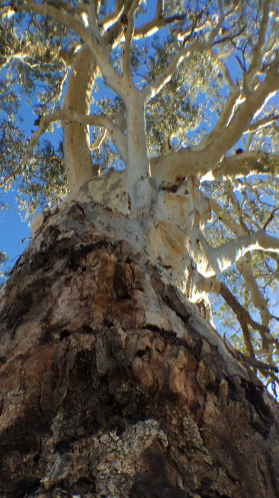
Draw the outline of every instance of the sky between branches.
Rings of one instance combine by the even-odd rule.
[[[200,56],[200,64],[195,63],[191,68],[190,73],[198,68],[200,70],[197,88],[196,89],[194,80],[188,92],[194,100],[193,107],[186,97],[183,106],[185,103],[184,114],[192,125],[182,132],[178,128],[178,133],[174,134],[171,128],[172,123],[167,112],[164,117],[167,124],[165,131],[159,130],[157,138],[155,135],[156,128],[152,127],[152,122],[148,123],[149,129],[149,137],[153,137],[149,144],[151,151],[151,158],[159,153],[163,154],[168,147],[172,150],[183,149],[199,147],[200,142],[205,139],[205,133],[213,129],[225,103],[228,95],[228,87],[237,85],[237,80],[241,80],[246,71],[248,86],[252,77],[245,65],[250,56],[253,61],[253,56],[249,53],[254,45],[256,51],[257,43],[257,38],[260,32],[260,26],[264,24],[259,21],[264,15],[263,5],[270,7],[269,16],[277,19],[278,13],[276,10],[276,2],[263,2],[250,0],[249,4],[251,19],[246,27],[250,34],[246,41],[249,48],[246,62],[245,47],[240,45],[235,48],[235,53],[233,49],[230,55],[223,54],[226,64],[225,69],[218,65],[214,59],[213,55]],[[246,230],[255,230],[258,225],[267,226],[273,235],[277,235],[278,222],[275,210],[277,206],[275,193],[276,191],[276,185],[271,188],[271,182],[268,189],[266,183],[266,178],[264,164],[261,173],[247,179],[237,178],[232,181],[228,180],[221,182],[217,170],[213,179],[204,177],[201,186],[204,192],[210,196],[213,194],[213,203],[217,201],[224,195],[224,188],[227,189],[226,194],[227,198],[231,204],[230,207],[227,201],[223,201],[223,207],[225,211],[228,206],[233,214],[233,203],[240,205],[244,200],[249,207],[255,210],[255,215],[257,219],[255,225],[250,224],[248,228],[242,226],[243,232],[241,232],[241,215],[239,218],[240,228],[233,225],[232,220],[228,219],[226,229],[219,224],[217,227],[218,216],[207,226],[207,232],[206,236],[213,244],[217,245],[220,239],[225,240],[229,236],[229,232],[237,231],[243,235]],[[273,127],[271,133],[254,133],[251,125],[250,135],[244,135],[241,140],[233,145],[232,149],[227,151],[229,155],[227,160],[229,168],[230,160],[234,165],[238,160],[236,156],[240,150],[243,152],[246,147],[250,159],[255,162],[255,158],[250,154],[248,145],[251,135],[254,142],[253,150],[257,152],[257,148],[261,148],[262,152],[270,152],[273,146],[273,152],[277,152],[278,146],[275,139],[278,132],[276,126],[276,118],[272,120]],[[144,40],[139,43],[139,51],[134,54],[135,58],[134,65],[134,81],[141,85],[141,81],[146,80],[146,69],[143,56],[145,49],[147,57],[156,52],[157,47],[150,45],[149,41]],[[26,102],[26,106],[22,107],[24,122],[22,129],[29,138],[32,128],[34,131],[34,122],[38,115],[38,103],[36,99],[34,90],[31,96],[29,95],[30,103]],[[115,153],[115,150],[108,141],[108,136],[104,142],[102,147],[94,153],[94,157],[100,165],[104,168],[107,164],[122,165]],[[209,2],[182,2],[178,0],[173,0],[173,6],[177,5],[181,11],[186,8],[191,9],[195,8],[202,11],[209,4],[208,11],[208,15],[211,15],[214,9],[218,10],[223,3],[215,1]],[[99,83],[99,85],[102,89],[98,96],[94,93],[95,101],[90,108],[93,113],[98,107],[102,111],[107,113],[111,112],[108,105],[100,100],[107,93],[112,100],[113,93],[109,91]],[[147,9],[145,14],[139,16],[136,20],[136,27],[144,23],[153,18],[157,3],[153,2],[147,2]],[[276,107],[278,107],[278,91],[270,100],[262,119],[266,122],[262,124],[269,127],[268,117],[271,112],[276,113]],[[181,64],[175,76],[177,82],[183,87],[183,82],[178,79],[188,73],[185,65]],[[159,32],[158,39],[158,44],[165,42],[167,36],[168,26]],[[231,286],[239,289],[239,282],[236,286],[235,274],[229,271],[226,278],[231,282]],[[42,200],[41,205],[47,206],[48,204],[55,195],[52,190],[49,197]],[[121,71],[118,58],[121,54],[121,50],[114,57],[114,64]],[[258,189],[261,182],[263,187],[261,197],[255,195],[255,191]],[[258,71],[258,81],[260,82],[265,78],[262,74],[266,68],[262,67],[263,71]],[[57,129],[55,124],[54,126],[55,133],[50,138],[54,138],[54,143],[57,147]],[[28,14],[20,29],[28,29]],[[107,2],[109,8],[106,13],[113,9],[115,2]],[[165,91],[171,93],[173,90],[170,82]],[[36,105],[36,112],[33,116],[31,110],[32,104]],[[267,264],[267,262],[259,258],[257,263],[262,265]],[[164,54],[161,53],[158,59],[164,64]],[[179,106],[172,114],[176,118],[179,113]],[[161,113],[160,104],[160,100],[158,100],[157,115]],[[199,40],[199,30],[196,31],[194,40]],[[26,98],[26,92],[21,93],[21,102]],[[264,218],[261,213],[262,207],[267,211]],[[33,205],[29,210],[33,210],[37,207],[32,198]],[[223,29],[222,37],[226,38],[226,28]],[[277,304],[275,298],[275,306],[272,311],[276,314]],[[41,89],[39,80],[36,85],[36,90]],[[273,35],[271,31],[267,30],[266,37]],[[224,8],[228,8],[230,2],[224,2]],[[220,45],[216,45],[216,50],[221,50],[222,42]],[[220,81],[225,82],[227,79],[227,84],[222,87]],[[95,137],[94,132],[90,134],[92,141]],[[20,183],[14,182],[14,188],[18,187]],[[141,65],[137,65],[136,59],[141,60]],[[21,185],[19,193],[23,201]],[[8,233],[15,232],[9,226]],[[234,6],[242,2],[231,2]],[[172,104],[176,103],[175,99],[172,95]],[[113,102],[114,110],[117,111],[117,106]],[[7,223],[9,225],[11,220],[8,215]],[[153,67],[153,72],[156,76],[156,67]],[[164,106],[167,102],[167,93],[165,97]],[[273,213],[273,218],[269,220],[268,217]],[[161,119],[160,126],[164,123],[164,119]],[[156,98],[151,105],[156,105]],[[147,118],[150,112],[149,107],[147,111]],[[40,179],[35,187],[40,186]],[[257,67],[258,63],[256,59],[254,62]],[[66,86],[68,75],[64,82]],[[6,235],[2,236],[4,239],[9,237]],[[233,36],[230,43],[234,43]],[[180,107],[182,106],[182,101],[179,101]],[[275,6],[272,12],[271,5]],[[272,273],[272,264],[271,269],[268,273]],[[240,29],[240,37],[243,35]],[[164,48],[167,54],[167,46]],[[266,63],[268,68],[270,61]],[[192,74],[188,74],[190,80]],[[236,206],[236,212],[240,208]],[[26,196],[32,195],[27,192]],[[256,311],[253,316],[257,317]],[[233,26],[233,15],[232,17],[232,28]],[[240,102],[234,105],[241,105]],[[227,186],[223,186],[227,181]],[[273,182],[276,180],[274,175]],[[204,70],[204,74],[200,73]],[[61,96],[65,90],[65,86]],[[277,286],[274,290],[278,290]]]

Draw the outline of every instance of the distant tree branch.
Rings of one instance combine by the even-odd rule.
[[[211,144],[208,149],[208,153],[212,151],[212,155],[216,155],[216,160],[220,159],[237,141],[246,130],[249,129],[250,123],[257,112],[263,109],[263,108],[269,99],[279,88],[279,76],[278,72],[279,62],[279,51],[270,66],[263,81],[259,83],[256,89],[252,92],[242,101],[227,127],[223,130]]]
[[[240,323],[243,333],[244,340],[247,350],[251,357],[254,357],[254,350],[251,341],[248,326],[249,325],[255,330],[266,333],[268,332],[268,329],[260,324],[259,324],[253,320],[248,312],[239,302],[224,283],[220,283],[219,295],[221,295],[225,301],[235,314],[239,323]]]
[[[157,0],[156,9],[154,18],[143,25],[136,28],[134,34],[134,38],[137,39],[149,36],[154,33],[161,28],[167,25],[184,20],[187,14],[185,13],[181,14],[177,14],[167,17],[163,16],[163,0]]]
[[[238,237],[241,237],[247,235],[247,231],[245,230],[243,226],[235,222],[230,214],[226,214],[226,212],[217,202],[214,198],[210,198],[210,207],[215,214],[218,220],[222,223],[232,232]]]
[[[0,183],[0,189],[5,187],[10,181],[15,180],[16,176],[22,173],[23,171],[23,166],[20,166],[20,167],[16,169],[11,173],[3,180]]]
[[[250,268],[244,258],[237,263],[237,268],[243,277],[248,286],[252,301],[255,307],[259,310],[261,317],[262,325],[267,329],[264,334],[261,334],[262,338],[262,342],[263,348],[268,346],[266,339],[266,332],[269,331],[268,327],[272,316],[268,309],[268,300],[263,297],[260,291],[256,280]]]
[[[256,280],[249,266],[245,260],[245,258],[241,258],[236,265],[238,270],[245,280],[249,290],[253,304],[258,309],[261,316],[262,326],[265,328],[259,329],[261,335],[263,348],[267,349],[268,347],[267,332],[269,332],[269,323],[272,317],[271,313],[269,312],[266,299],[262,295],[260,291]],[[230,229],[235,235],[239,236],[246,235],[243,225],[240,225],[233,221],[232,217],[227,215],[212,198],[210,202],[211,207],[218,217],[220,221],[224,223],[226,227]],[[271,218],[275,210],[271,214]],[[264,228],[267,227],[265,223]]]
[[[101,145],[106,136],[107,132],[107,129],[103,129],[99,135],[91,145],[90,143],[90,150],[92,151],[97,149],[100,148]]]
[[[89,28],[93,36],[100,42],[101,42],[101,37],[98,25],[98,3],[94,0],[90,0],[87,8]]]
[[[268,26],[269,15],[269,11],[271,0],[265,0],[262,7],[263,13],[258,37],[257,44],[253,51],[253,56],[248,71],[244,75],[244,79],[243,81],[244,91],[246,88],[249,93],[252,90],[255,84],[255,78],[260,68],[264,44]]]
[[[131,46],[134,30],[134,16],[137,9],[139,5],[139,0],[134,0],[132,5],[128,13],[127,20],[128,24],[124,30],[125,36],[125,40],[123,52],[123,76],[125,80],[131,80],[130,65],[130,56]]]
[[[142,90],[146,103],[152,98],[157,95],[166,84],[170,81],[178,67],[187,55],[188,56],[194,52],[203,51],[210,47],[204,42],[200,42],[196,40],[186,46],[181,47],[178,51],[173,57],[169,64],[162,73],[157,76],[154,81],[146,85]]]

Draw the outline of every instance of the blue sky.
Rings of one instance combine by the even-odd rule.
[[[29,223],[22,220],[20,215],[17,211],[16,191],[11,191],[8,193],[4,193],[0,192],[0,199],[9,204],[9,209],[3,213],[1,213],[0,220],[0,249],[6,252],[10,259],[8,266],[14,263],[16,259],[26,247],[28,243],[27,239],[23,244],[22,241],[30,236]],[[34,128],[34,121],[36,117],[33,113],[31,106],[23,101],[20,114],[24,116],[24,128],[27,136],[31,136],[31,129]],[[233,57],[230,63],[230,69],[234,75],[238,75],[239,68]],[[147,17],[152,17],[154,13],[156,2],[152,2]],[[146,21],[146,15],[145,18],[141,16],[140,22]],[[213,121],[210,125],[214,125]]]
[[[7,210],[0,214],[0,249],[8,255],[9,261],[1,268],[5,271],[15,264],[16,260],[28,245],[30,233],[29,222],[23,220],[22,216],[18,212],[18,207],[16,198],[17,192],[12,190],[7,193],[0,191],[0,200],[6,203],[10,206]],[[24,117],[24,130],[27,136],[31,136],[31,129],[34,129],[34,121],[36,118],[32,111],[32,107],[23,100],[22,103],[19,114]],[[140,17],[140,23],[144,22],[149,18],[153,18],[156,6],[156,2],[150,4],[148,10],[148,14]],[[102,91],[103,85],[100,81],[99,85]],[[49,139],[53,142],[54,135]],[[98,97],[102,97],[99,92]],[[113,1],[112,3],[111,10],[113,7]],[[43,137],[47,137],[46,133]]]
[[[2,251],[6,252],[10,259],[7,266],[13,265],[18,257],[24,250],[27,246],[28,242],[26,239],[21,245],[21,242],[29,236],[30,232],[28,223],[22,221],[17,210],[16,194],[13,190],[9,192],[1,194],[1,197],[9,206],[8,210],[1,214],[0,223],[0,247]]]
[[[3,192],[1,189],[0,194],[0,201],[2,201],[9,206],[7,210],[0,213],[0,250],[5,252],[8,255],[9,259],[6,265],[3,265],[3,270],[11,269],[9,268],[14,265],[17,259],[27,246],[29,241],[25,239],[30,236],[29,223],[22,218],[18,211],[18,206],[16,198],[17,194],[16,190],[11,190],[8,192]],[[24,129],[29,137],[31,135],[31,131],[35,118],[30,105],[28,105],[23,99],[21,106],[20,113],[24,118]]]

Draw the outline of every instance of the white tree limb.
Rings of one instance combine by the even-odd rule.
[[[45,116],[40,119],[39,128],[34,134],[27,147],[24,163],[26,163],[33,149],[42,135],[47,129],[50,124],[59,121],[75,122],[84,125],[89,125],[98,126],[106,128],[109,132],[112,140],[120,155],[121,159],[125,162],[127,161],[126,138],[119,128],[108,118],[106,116],[98,115],[83,116],[73,111],[62,110],[64,111],[58,111],[50,115]]]
[[[215,276],[223,272],[235,263],[247,253],[257,250],[279,254],[279,239],[265,233],[264,230],[260,230],[254,233],[233,239],[226,243],[218,247],[212,247],[208,245],[205,239],[200,232],[197,233],[193,232],[193,236],[194,243],[192,243],[191,252],[193,257],[197,264],[197,271],[207,278]]]
[[[278,73],[279,61],[279,52],[274,59],[269,69],[263,82],[259,84],[255,91],[248,96],[238,108],[234,116],[227,127],[218,136],[209,147],[209,150],[213,148],[216,152],[216,156],[219,155],[219,159],[231,148],[248,128],[254,116],[261,111],[269,98],[279,87],[279,77]]]
[[[244,90],[247,88],[248,92],[252,91],[255,84],[255,78],[260,68],[263,51],[264,44],[268,26],[269,14],[269,8],[272,0],[265,0],[262,8],[263,12],[262,17],[257,44],[253,51],[253,56],[248,71],[244,74],[244,78],[243,82]]]
[[[268,330],[269,323],[272,316],[268,309],[268,300],[263,297],[260,291],[256,280],[252,272],[244,258],[237,262],[237,268],[243,277],[247,284],[249,291],[251,295],[252,301],[255,306],[259,311],[261,316],[262,325]],[[265,336],[263,336],[263,342],[265,342]]]
[[[79,185],[79,182],[83,183],[87,180],[98,174],[98,166],[93,164],[90,149],[90,135],[88,126],[81,126],[80,123],[74,122],[63,121],[64,145],[64,156],[68,185],[71,190]],[[64,110],[71,112],[73,110],[80,115],[90,115],[90,102],[93,85],[98,73],[98,68],[88,46],[85,44],[74,54],[72,63],[70,75],[68,79],[64,101]]]
[[[262,326],[256,326],[255,323],[252,323],[251,318],[247,321],[247,313],[239,303],[236,307],[236,298],[229,296],[229,302],[226,296],[229,292],[221,293],[237,315],[239,321],[243,329],[242,319],[244,323],[248,323],[261,333],[263,349],[268,347],[267,334],[269,330],[269,323],[272,316],[267,307],[268,302],[262,295],[260,291],[256,280],[244,257],[242,258],[236,264],[238,270],[243,277],[248,287],[254,306],[260,311]],[[210,199],[210,204],[212,209],[218,217],[220,221],[224,223],[226,227],[230,229],[235,235],[239,237],[247,235],[247,231],[240,225],[234,222],[230,216],[226,215],[214,199]]]
[[[205,174],[214,170],[222,159],[227,150],[231,148],[248,128],[254,116],[265,104],[269,96],[279,88],[279,77],[278,73],[279,61],[279,52],[275,57],[268,70],[265,79],[260,83],[256,89],[238,108],[234,116],[227,127],[212,141],[209,146],[199,151],[187,149],[181,149],[163,156],[151,159],[151,167],[152,175],[161,180],[167,182],[175,182],[177,178],[182,178],[194,174]],[[248,159],[248,155],[244,158],[236,159],[234,163],[242,166],[246,165],[244,159]],[[227,167],[233,164],[230,160],[230,164],[227,161]]]
[[[157,95],[164,86],[170,81],[178,67],[185,57],[190,55],[191,53],[199,51],[203,51],[209,48],[208,44],[201,42],[195,40],[186,46],[181,47],[178,51],[173,57],[170,63],[162,73],[156,77],[154,81],[146,85],[142,90],[146,103],[152,98]]]
[[[132,5],[129,11],[127,16],[128,24],[125,31],[125,40],[123,52],[123,76],[126,81],[131,81],[130,62],[130,56],[131,46],[134,30],[134,16],[137,9],[139,5],[139,0],[134,0]]]
[[[230,94],[230,95],[217,122],[215,126],[212,130],[201,142],[197,147],[196,145],[196,150],[200,150],[206,148],[224,129],[227,125],[233,114],[234,109],[238,98],[240,94],[240,90],[234,89],[234,92]]]
[[[92,52],[92,54],[97,63],[108,86],[124,99],[126,87],[123,83],[123,79],[119,73],[114,68],[107,54],[111,51],[107,46],[92,37],[89,31],[85,28],[83,23],[68,13],[54,7],[47,3],[41,4],[37,4],[31,0],[25,0],[24,4],[17,7],[17,11],[30,11],[37,14],[48,15],[54,18],[58,22],[75,31],[88,46]]]
[[[115,9],[112,13],[107,15],[102,18],[99,22],[102,27],[104,31],[106,31],[118,22],[124,10],[125,5],[124,4],[123,0],[117,0],[116,2]]]
[[[238,155],[228,155],[224,157],[216,168],[211,173],[211,177],[214,179],[219,179],[229,177],[236,178],[246,176],[250,174],[259,173],[261,174],[269,172],[274,173],[275,169],[279,169],[279,155],[275,154],[269,154],[250,151],[252,152],[245,152]]]
[[[279,120],[279,114],[269,114],[269,115],[255,122],[251,123],[247,130],[243,133],[250,133],[255,132],[272,124],[278,120]]]
[[[90,150],[92,151],[97,149],[100,148],[100,147],[103,142],[105,138],[107,133],[107,129],[103,129],[99,135],[91,145],[90,143]]]

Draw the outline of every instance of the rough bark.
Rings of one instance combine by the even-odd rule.
[[[0,496],[4,498],[56,497],[60,496],[142,498],[220,498],[276,498],[279,494],[279,407],[249,369],[237,359],[237,355],[174,286],[145,253],[137,248],[132,235],[127,235],[134,247],[120,236],[110,234],[109,219],[113,220],[113,211],[96,206],[95,219],[87,206],[73,201],[46,219],[26,251],[16,264],[8,281],[1,290],[0,305],[0,407]],[[119,226],[130,226],[125,215],[118,213]],[[101,230],[97,209],[101,210],[107,231]]]

